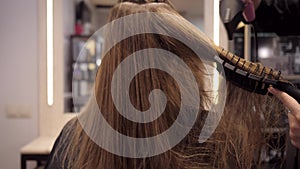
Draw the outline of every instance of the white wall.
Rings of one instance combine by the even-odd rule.
[[[0,3],[0,57],[0,144],[0,169],[20,169],[20,155],[19,151],[21,147],[29,142],[38,135],[38,63],[38,54],[37,40],[38,36],[37,13],[37,0],[1,0]],[[31,110],[31,118],[23,119],[6,118],[6,105],[16,106],[21,105],[29,106]]]

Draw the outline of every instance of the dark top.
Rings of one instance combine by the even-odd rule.
[[[62,167],[62,162],[60,158],[56,156],[55,155],[56,152],[58,155],[62,155],[62,150],[58,148],[58,144],[59,145],[60,145],[59,147],[64,147],[68,145],[70,143],[66,140],[68,139],[63,139],[69,135],[70,134],[65,134],[68,132],[74,130],[69,130],[70,128],[74,128],[75,120],[77,120],[78,119],[74,118],[68,122],[67,123],[62,130],[55,142],[51,152],[48,159],[45,169],[57,169],[68,168],[65,166],[66,167]]]

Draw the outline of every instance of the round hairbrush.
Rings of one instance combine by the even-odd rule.
[[[268,88],[271,86],[285,92],[291,96],[295,99],[300,103],[300,90],[293,84],[282,76],[280,71],[273,70],[272,68],[264,66],[260,63],[255,63],[246,60],[218,46],[214,46],[220,58],[219,62],[223,65],[225,72],[226,78],[234,84],[246,90],[260,94],[264,95],[268,93]]]

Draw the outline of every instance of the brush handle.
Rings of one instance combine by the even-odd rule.
[[[278,81],[279,82],[275,85],[273,86],[276,88],[288,94],[292,97],[299,103],[300,103],[300,90],[297,88],[289,84],[284,82]]]

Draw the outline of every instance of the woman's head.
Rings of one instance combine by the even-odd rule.
[[[181,108],[186,109],[195,110],[200,113],[207,112],[210,106],[216,102],[213,93],[213,85],[215,78],[214,72],[207,70],[209,66],[214,66],[214,63],[209,62],[216,54],[209,40],[205,38],[197,28],[183,18],[171,7],[165,3],[149,3],[141,4],[126,2],[117,5],[111,10],[111,14],[109,20],[111,24],[105,32],[104,55],[97,75],[95,88],[97,101],[101,111],[106,117],[110,124],[120,132],[126,135],[137,137],[146,137],[158,135],[169,128],[177,118]],[[154,111],[149,115],[152,123],[143,119],[146,124],[138,124],[124,118],[120,111],[130,114],[136,110],[131,110],[131,105],[140,112]],[[159,98],[155,98],[152,102],[150,97],[153,91],[159,89],[166,95],[166,103]],[[122,107],[119,109],[116,103],[119,99]],[[155,118],[158,112],[163,113],[159,118]],[[133,130],[128,130],[127,127],[130,129],[136,128],[141,131]],[[224,98],[225,91],[223,96],[220,93],[220,99]],[[114,101],[113,93],[117,94]],[[126,96],[123,96],[124,91],[127,91]],[[120,123],[127,124],[119,127]],[[126,66],[129,60],[130,65]],[[116,73],[120,69],[120,73]],[[197,143],[197,135],[195,139]]]
[[[126,2],[119,4],[112,9],[110,17],[111,27],[105,30],[105,34],[104,55],[96,78],[95,93],[100,110],[107,121],[115,130],[124,135],[136,138],[146,138],[153,137],[167,131],[174,123],[182,126],[186,131],[197,118],[205,118],[207,114],[207,107],[211,104],[212,100],[209,89],[205,83],[205,79],[210,80],[213,74],[208,74],[200,57],[188,46],[179,40],[184,38],[197,43],[197,50],[201,50],[200,55],[209,55],[213,56],[214,51],[210,45],[204,40],[197,29],[185,20],[172,8],[167,4],[162,3],[138,4]],[[198,138],[202,124],[205,120],[197,120],[197,129],[193,130],[193,134],[185,139],[181,145],[188,143],[198,143]],[[175,139],[169,140],[165,139],[160,141],[152,147],[152,150],[167,147],[167,151],[180,142],[174,142]],[[133,117],[145,113],[139,122],[129,119],[126,115],[131,114],[136,111],[141,112]],[[183,112],[182,118],[188,119],[193,122],[184,125],[176,121],[180,112]],[[152,92],[161,90],[164,96],[161,97],[157,96],[151,99]],[[170,156],[170,152],[161,155],[161,159],[172,160],[164,156]],[[182,38],[177,39],[171,36],[173,34]],[[163,145],[163,141],[166,144],[169,142],[174,145]],[[116,40],[120,37],[128,37],[120,40]],[[126,66],[128,59],[130,65]],[[119,107],[116,102],[120,102]],[[202,114],[197,117],[197,113]],[[166,102],[163,100],[165,95]],[[120,73],[116,73],[120,69]],[[114,92],[117,96],[113,96]]]
[[[112,21],[112,20],[132,14],[142,12],[158,12],[163,13],[161,12],[168,13],[173,13],[171,14],[177,13],[171,2],[168,0],[146,1],[148,0],[121,0],[121,2],[114,6],[114,8],[110,11],[110,15],[108,19],[108,21]]]

